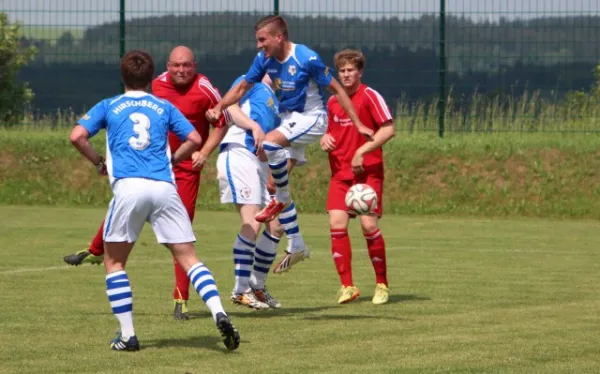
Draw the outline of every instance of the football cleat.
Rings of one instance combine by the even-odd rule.
[[[135,335],[130,337],[126,340],[122,337],[120,333],[117,333],[117,337],[113,340],[112,340],[110,345],[112,350],[123,351],[139,351],[140,348],[138,339]]]
[[[359,289],[355,286],[349,286],[345,287],[343,285],[338,293],[339,294],[338,303],[341,304],[345,304],[350,302],[358,298],[360,295]]]
[[[224,338],[223,342],[228,350],[233,350],[237,349],[240,343],[240,336],[238,331],[235,327],[230,320],[228,316],[223,313],[218,313],[216,316],[216,324],[220,332],[222,337]]]
[[[254,217],[257,222],[265,223],[269,222],[275,219],[285,208],[287,204],[281,203],[283,202],[279,202],[274,198],[272,198],[268,205],[264,208]]]
[[[257,299],[254,293],[249,291],[242,293],[237,293],[233,292],[231,297],[232,303],[248,307],[252,309],[259,310],[268,309],[269,305]]]
[[[379,305],[387,303],[389,299],[389,295],[390,291],[388,287],[384,284],[379,282],[376,286],[375,292],[372,301],[373,304]]]
[[[263,290],[257,289],[253,289],[252,291],[257,300],[268,305],[271,308],[277,309],[281,308],[281,306],[280,302],[276,299],[267,291],[266,286]]]
[[[67,255],[63,259],[68,265],[76,266],[80,265],[84,263],[88,263],[94,265],[98,265],[103,263],[104,255],[96,256],[90,253],[88,249],[84,249],[75,253]]]
[[[179,299],[175,299],[174,302],[174,310],[173,315],[175,320],[188,320],[189,318],[189,314],[187,306],[187,300]]]
[[[299,262],[307,258],[310,258],[310,250],[307,246],[302,250],[297,252],[291,253],[287,251],[285,256],[274,268],[273,273],[278,274],[288,271],[293,266]]]

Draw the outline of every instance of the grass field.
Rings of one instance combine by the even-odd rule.
[[[239,220],[233,213],[198,212],[195,227],[200,255],[214,273],[226,307],[241,334],[242,344],[237,352],[225,353],[209,313],[198,297],[191,299],[192,321],[176,322],[171,317],[172,266],[167,251],[157,245],[147,226],[128,267],[134,293],[134,321],[143,349],[135,354],[110,352],[108,344],[118,326],[106,300],[103,268],[86,266],[73,269],[62,264],[62,255],[84,247],[95,232],[105,211],[99,209],[1,206],[0,211],[0,327],[2,342],[0,349],[0,373],[362,373],[597,373],[600,362],[600,308],[598,278],[600,267],[600,222],[522,219],[498,220],[386,216],[381,225],[387,242],[391,302],[379,307],[370,303],[375,281],[362,238],[353,230],[355,283],[362,289],[361,299],[342,307],[335,304],[338,281],[330,255],[325,215],[301,216],[301,225],[314,256],[284,276],[269,275],[269,288],[284,304],[280,311],[255,312],[231,305],[227,298],[233,284],[231,246]]]

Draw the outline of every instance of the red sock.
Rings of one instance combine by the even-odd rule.
[[[189,300],[189,289],[190,281],[187,274],[180,266],[176,261],[174,261],[175,277],[176,282],[176,286],[173,293],[174,299],[178,299]]]
[[[95,256],[99,256],[104,254],[104,244],[103,237],[104,225],[104,221],[103,221],[91,244],[89,248],[89,252]]]
[[[388,286],[387,277],[386,255],[385,250],[385,242],[383,237],[379,229],[371,233],[363,233],[367,243],[369,256],[371,260],[376,276],[376,283],[382,283]]]
[[[331,229],[331,251],[334,262],[342,284],[344,287],[353,286],[351,260],[352,262],[352,256],[351,245],[347,229]]]

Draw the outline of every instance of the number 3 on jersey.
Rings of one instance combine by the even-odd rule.
[[[129,117],[133,124],[133,129],[136,134],[138,134],[138,137],[133,136],[129,138],[129,143],[132,148],[139,151],[146,149],[150,143],[150,135],[148,131],[150,127],[150,119],[145,115],[141,113],[135,112],[137,113],[132,113]]]

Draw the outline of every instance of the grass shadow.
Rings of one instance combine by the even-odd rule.
[[[431,299],[430,297],[413,294],[391,294],[387,304],[391,304],[395,303],[413,301],[430,301]],[[363,303],[367,302],[371,303],[371,296],[364,295],[360,297],[354,302]],[[386,305],[382,305],[383,308]]]
[[[235,351],[229,351],[223,344],[223,339],[216,335],[214,336],[201,336],[185,338],[174,338],[150,340],[141,342],[141,349],[154,348],[160,349],[163,348],[191,348],[206,349],[226,353],[231,353]],[[242,339],[241,344],[246,344],[250,342]]]

